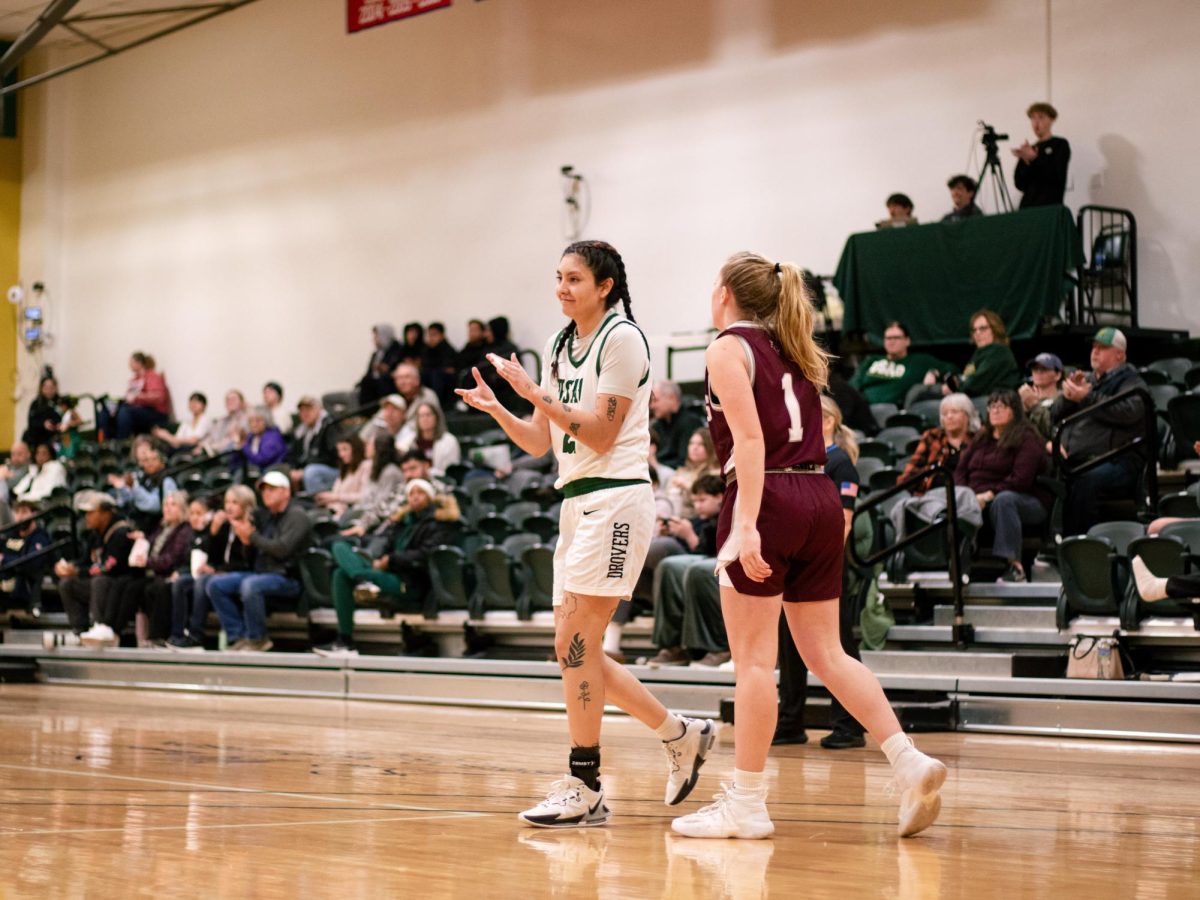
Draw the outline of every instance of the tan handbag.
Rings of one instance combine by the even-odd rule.
[[[1074,637],[1068,646],[1067,678],[1080,678],[1120,680],[1125,678],[1125,674],[1119,640],[1114,637],[1081,636]]]

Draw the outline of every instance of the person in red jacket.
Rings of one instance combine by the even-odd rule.
[[[132,376],[114,414],[102,409],[98,415],[98,427],[109,438],[125,439],[137,434],[148,434],[156,427],[164,426],[170,419],[172,408],[169,390],[164,377],[157,369],[154,356],[138,351],[130,355],[129,364]]]
[[[994,391],[989,397],[987,421],[959,458],[954,474],[955,484],[969,487],[974,493],[981,509],[991,523],[995,533],[993,553],[1007,561],[1008,565],[1000,580],[1013,582],[1024,581],[1026,576],[1020,560],[1022,525],[1043,523],[1048,513],[1046,498],[1037,490],[1036,481],[1047,461],[1043,442],[1036,429],[1024,416],[1023,405],[1016,392],[1009,390]]]

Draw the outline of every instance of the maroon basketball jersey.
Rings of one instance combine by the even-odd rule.
[[[752,359],[751,373],[753,393],[765,446],[765,468],[771,470],[810,464],[824,466],[826,459],[820,399],[817,390],[804,376],[796,363],[784,357],[780,346],[766,329],[749,323],[735,323],[717,336],[734,335],[749,349]],[[733,439],[718,397],[714,395],[706,372],[706,402],[711,435],[724,473],[733,469]]]

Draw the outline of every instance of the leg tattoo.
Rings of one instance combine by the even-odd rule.
[[[586,653],[586,647],[585,642],[580,633],[576,632],[568,649],[568,655],[561,658],[561,662],[562,668],[578,668],[583,666]]]
[[[585,710],[591,699],[589,684],[586,680],[580,683],[580,689],[578,698],[580,701]]]

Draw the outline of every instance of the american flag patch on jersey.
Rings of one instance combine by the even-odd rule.
[[[857,497],[859,492],[859,485],[851,482],[842,482],[840,485],[840,495],[846,497]]]

